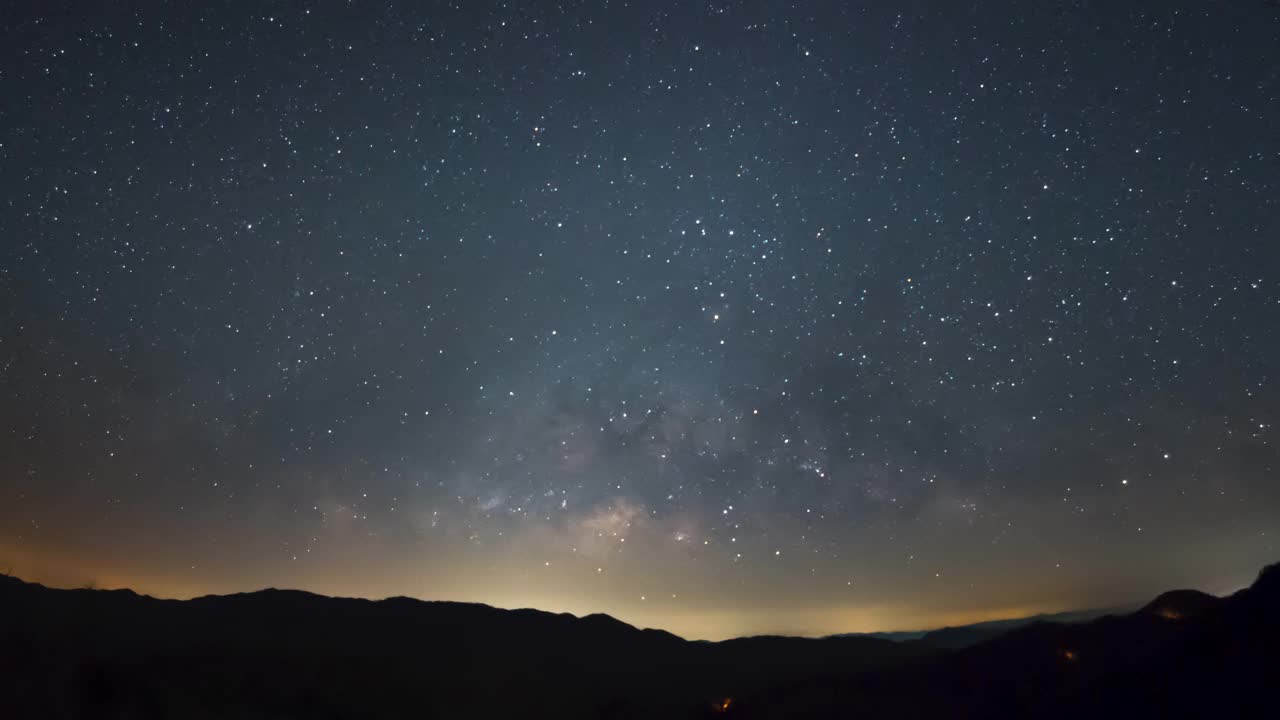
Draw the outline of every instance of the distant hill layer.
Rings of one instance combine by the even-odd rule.
[[[1038,615],[1021,618],[998,620],[930,630],[840,634],[830,637],[868,637],[890,640],[898,642],[919,641],[930,647],[942,649],[960,649],[989,639],[1014,629],[1039,622],[1060,623],[1079,623],[1093,620],[1106,615],[1128,612],[1134,608],[1111,608],[1074,611]]]

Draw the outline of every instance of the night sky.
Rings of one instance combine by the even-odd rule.
[[[154,3],[9,3],[0,18],[0,570],[59,586],[127,587],[168,598],[286,586],[366,598],[405,595],[614,616],[694,638],[901,629],[1142,601],[1171,586],[1230,592],[1280,556],[1280,13],[1266,2],[868,2]]]

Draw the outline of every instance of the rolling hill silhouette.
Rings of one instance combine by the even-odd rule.
[[[1252,587],[1224,599],[1187,591],[1168,592],[1138,612],[1074,624],[1039,622],[1012,629],[982,627],[982,641],[953,643],[847,636],[818,639],[754,637],[712,643],[687,641],[663,631],[638,629],[602,614],[579,618],[533,610],[501,610],[482,605],[394,598],[378,601],[326,597],[298,591],[274,590],[180,601],[155,599],[125,590],[58,590],[0,576],[0,717],[470,718],[525,717],[585,718],[776,717],[1097,717],[1245,715],[1270,696],[1277,675],[1269,668],[1280,606],[1280,566],[1270,566]]]

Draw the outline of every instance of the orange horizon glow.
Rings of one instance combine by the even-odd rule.
[[[813,637],[853,633],[912,632],[998,620],[1009,620],[1073,609],[1057,605],[1000,607],[987,609],[939,612],[905,607],[813,607],[780,609],[698,610],[611,611],[607,609],[566,602],[560,596],[532,594],[525,596],[454,592],[427,597],[393,589],[348,587],[331,579],[300,583],[248,585],[225,579],[193,583],[177,583],[114,572],[86,573],[84,568],[38,568],[18,564],[24,571],[14,570],[11,574],[25,581],[62,589],[92,588],[102,590],[124,589],[159,599],[185,600],[208,595],[223,595],[258,591],[270,587],[299,590],[326,596],[380,600],[392,597],[411,597],[425,602],[436,601],[479,603],[502,609],[533,609],[553,613],[568,613],[579,617],[602,612],[637,627],[661,629],[689,640],[719,640],[758,635],[782,635]]]

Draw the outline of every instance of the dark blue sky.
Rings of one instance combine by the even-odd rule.
[[[1176,584],[1230,590],[1277,556],[1280,512],[1276,438],[1280,309],[1280,118],[1279,11],[1263,2],[754,3],[398,3],[16,4],[0,15],[0,233],[0,559],[33,580],[120,585],[177,596],[276,585],[355,595],[403,594],[613,614],[698,638],[770,631],[813,633],[909,627],[1015,613],[1127,602]]]

